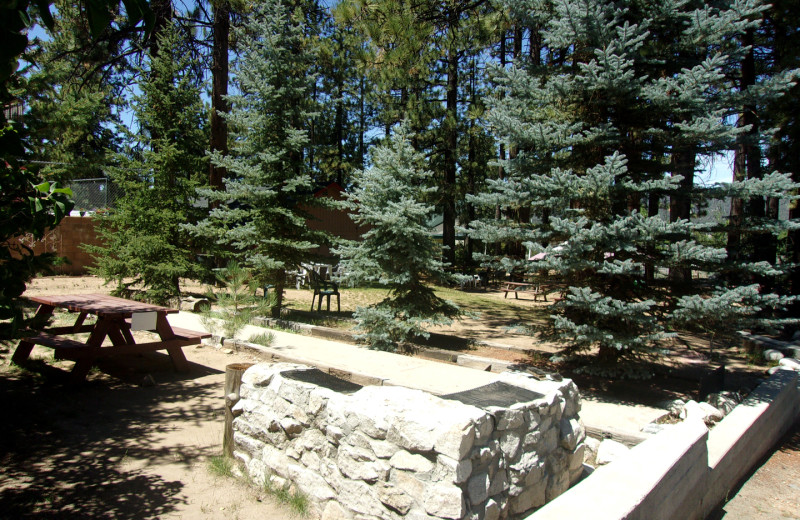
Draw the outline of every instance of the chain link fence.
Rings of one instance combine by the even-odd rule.
[[[94,178],[92,179],[77,179],[72,181],[70,185],[75,203],[74,210],[83,212],[114,207],[116,200],[122,196],[122,190],[116,185],[106,178]]]

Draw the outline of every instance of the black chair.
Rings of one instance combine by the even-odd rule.
[[[314,291],[314,294],[312,298],[311,311],[313,311],[315,298],[317,300],[318,306],[318,311],[321,311],[321,303],[323,295],[327,297],[327,311],[330,312],[330,304],[331,296],[335,295],[337,299],[337,312],[340,312],[340,295],[338,285],[337,283],[324,279],[320,274],[312,270],[309,271],[310,283]]]

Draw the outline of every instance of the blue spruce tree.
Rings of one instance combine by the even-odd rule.
[[[359,240],[340,246],[335,252],[342,257],[341,265],[348,274],[348,278],[356,282],[376,283],[390,290],[388,297],[375,306],[358,308],[355,314],[358,329],[364,333],[360,337],[372,348],[391,351],[409,348],[409,342],[428,335],[425,329],[429,325],[446,324],[459,313],[454,304],[437,297],[431,284],[445,282],[448,278],[441,260],[441,248],[431,235],[427,224],[435,214],[435,206],[427,201],[435,190],[430,184],[432,172],[427,169],[424,156],[412,147],[407,130],[403,124],[385,144],[372,151],[372,168],[354,173],[355,188],[348,196],[348,205],[354,212],[353,220],[368,229]]]
[[[794,186],[786,175],[779,174],[709,190],[693,183],[700,158],[731,148],[742,129],[726,123],[726,117],[735,111],[736,98],[728,74],[744,51],[735,45],[738,36],[758,22],[762,8],[754,1],[733,2],[725,8],[677,0],[653,2],[611,2],[599,0],[557,0],[553,2],[509,1],[510,12],[525,26],[543,25],[544,48],[539,59],[524,58],[509,69],[498,71],[505,94],[493,107],[489,118],[508,147],[519,150],[515,157],[503,163],[506,178],[490,182],[491,190],[474,198],[489,217],[470,224],[470,236],[488,243],[523,243],[532,254],[545,253],[545,259],[480,257],[484,264],[541,273],[566,284],[566,297],[554,306],[549,331],[564,346],[558,359],[575,359],[590,352],[595,356],[583,360],[585,371],[609,375],[646,376],[648,371],[630,362],[657,353],[676,328],[715,314],[722,302],[735,302],[736,311],[723,326],[729,330],[743,323],[739,318],[759,318],[764,325],[789,301],[741,281],[753,275],[776,276],[774,265],[730,261],[723,247],[711,239],[726,227],[698,223],[690,210],[705,200],[739,194],[746,197],[769,196],[786,197]],[[763,90],[773,96],[792,84],[786,76]],[[768,231],[778,233],[792,224],[773,221]],[[658,216],[664,200],[670,201],[670,218]],[[746,274],[731,278],[732,271]]]

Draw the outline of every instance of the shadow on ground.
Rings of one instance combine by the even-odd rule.
[[[180,494],[183,484],[153,476],[126,462],[128,458],[148,461],[169,460],[174,463],[190,464],[203,454],[180,448],[159,448],[156,441],[159,433],[168,431],[175,420],[203,420],[220,413],[205,403],[210,399],[219,400],[219,386],[199,383],[203,376],[217,371],[195,364],[189,374],[177,374],[170,369],[168,356],[157,354],[139,358],[125,368],[110,365],[93,372],[85,385],[73,388],[67,384],[67,372],[48,363],[32,359],[23,369],[5,366],[0,374],[0,393],[3,397],[4,424],[0,434],[0,518],[97,518],[140,519],[157,518],[173,511],[181,502]],[[131,384],[137,379],[142,380],[148,373],[158,385],[147,387]],[[117,372],[124,376],[122,380],[108,375]],[[189,400],[197,405],[186,405]]]

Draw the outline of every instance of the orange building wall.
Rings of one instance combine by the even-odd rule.
[[[70,216],[64,218],[56,228],[48,231],[41,240],[33,240],[32,236],[24,237],[23,242],[37,253],[52,252],[59,256],[68,258],[68,263],[54,267],[55,274],[72,275],[82,275],[88,272],[87,268],[94,265],[93,258],[80,247],[84,244],[99,245],[101,242],[95,231],[95,221],[90,217]],[[351,219],[348,211],[341,209],[309,208],[312,218],[307,221],[308,228],[326,231],[334,236],[352,240],[357,239],[367,230],[356,225]],[[329,197],[335,200],[343,200],[342,188],[335,182],[314,194],[318,197]],[[315,253],[325,256],[331,255],[327,248],[318,248]]]
[[[30,235],[20,240],[26,245],[32,248],[37,255],[47,252],[54,253],[59,256],[67,258],[68,263],[53,267],[56,274],[73,275],[87,274],[87,267],[94,265],[93,258],[80,247],[84,244],[99,245],[100,241],[95,231],[95,225],[91,217],[69,216],[64,218],[56,228],[49,230],[41,240],[35,240]]]

